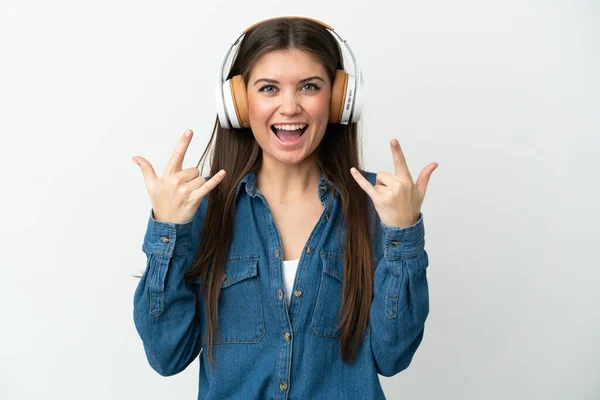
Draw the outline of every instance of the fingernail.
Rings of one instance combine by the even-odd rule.
[[[135,158],[132,158],[133,162],[139,166],[139,164]]]
[[[191,130],[187,129],[184,134],[186,138],[187,137],[189,138],[191,135]]]

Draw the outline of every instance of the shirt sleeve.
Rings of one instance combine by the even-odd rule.
[[[190,268],[194,251],[192,241],[192,220],[179,224],[155,220],[151,209],[142,249],[147,257],[147,265],[134,294],[133,311],[134,322],[139,335],[142,340],[145,352],[150,366],[161,375],[168,376],[181,372],[198,356],[201,346],[200,329],[196,315],[197,299],[195,291],[184,279],[184,273]]]
[[[386,225],[380,222],[383,256],[379,261],[375,272],[374,295],[370,313],[371,329],[371,345],[378,373],[384,376],[393,376],[408,367],[423,338],[425,321],[429,312],[429,299],[426,272],[428,257],[425,249],[423,217],[421,212],[418,222],[409,227],[401,228]]]

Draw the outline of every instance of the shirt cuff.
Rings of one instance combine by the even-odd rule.
[[[152,253],[158,255],[170,257],[176,254],[183,254],[187,252],[187,248],[190,241],[192,224],[193,219],[182,223],[174,223],[154,220],[153,209],[151,209],[143,244],[142,249],[145,253]]]
[[[420,213],[418,222],[410,226],[402,228],[386,225],[380,221],[382,227],[385,235],[385,251],[384,256],[389,259],[405,259],[418,257],[424,249],[424,233],[423,214]]]

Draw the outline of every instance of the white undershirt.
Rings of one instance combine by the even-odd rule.
[[[299,259],[295,260],[291,260],[283,261],[283,270],[282,270],[284,281],[284,291],[286,299],[286,303],[289,308],[291,300],[291,296],[292,292]]]

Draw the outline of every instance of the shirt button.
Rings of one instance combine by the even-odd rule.
[[[283,296],[282,290],[280,288],[278,291],[278,296],[279,300],[281,300]]]
[[[302,291],[300,290],[296,290],[295,292],[294,290],[294,294],[297,298],[298,297],[302,296]]]
[[[312,249],[309,245],[306,250],[307,253],[311,253],[312,251]]]
[[[277,249],[275,249],[275,257],[277,257],[278,259],[279,255],[279,250]]]
[[[289,332],[285,332],[284,337],[285,340],[288,341],[291,339],[291,334]]]
[[[165,243],[169,243],[170,240],[169,237],[165,236],[161,236],[160,239],[161,240]]]
[[[280,386],[280,390],[283,391],[285,391],[287,388],[287,384],[285,382],[281,382]]]
[[[397,246],[400,244],[401,244],[401,242],[397,240],[393,240],[391,241],[392,245]]]
[[[327,186],[325,185],[323,185],[319,187],[323,190],[327,190]]]
[[[325,216],[325,220],[328,221],[329,217],[327,213]]]

